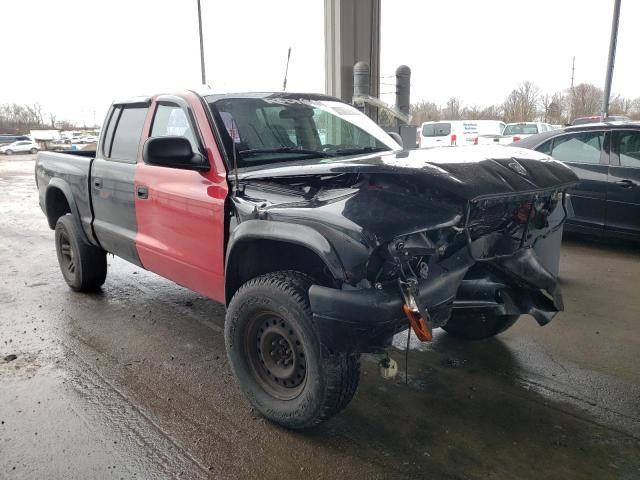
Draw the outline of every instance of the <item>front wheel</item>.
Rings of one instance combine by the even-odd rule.
[[[243,392],[253,407],[266,418],[287,428],[300,429],[314,426],[338,413],[349,403],[357,388],[360,374],[359,355],[346,353],[331,353],[323,351],[309,305],[308,291],[313,279],[301,273],[292,271],[281,271],[260,276],[249,281],[238,290],[229,304],[225,325],[225,342],[231,367]]]
[[[77,230],[72,214],[66,214],[58,219],[55,229],[55,240],[57,256],[61,271],[66,282],[72,290],[82,292],[95,291],[105,282],[107,270],[106,251],[88,244],[84,241]]]
[[[8,155],[12,155],[14,152],[11,150],[9,149],[5,151],[5,154]]]
[[[518,319],[520,315],[507,315],[493,316],[481,315],[474,317],[467,315],[462,316],[454,312],[446,324],[442,328],[450,335],[467,340],[479,340],[489,338],[503,332],[512,326]]]
[[[36,154],[38,151],[39,150],[35,148],[31,148],[33,149],[30,149],[30,153],[32,154]]]

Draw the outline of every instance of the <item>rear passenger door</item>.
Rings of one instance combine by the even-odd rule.
[[[134,195],[134,178],[141,145],[141,136],[148,111],[148,103],[131,103],[119,105],[114,105],[109,113],[104,134],[91,170],[90,188],[94,215],[93,227],[97,240],[104,249],[135,264],[140,265],[135,243],[137,231]]]
[[[580,183],[569,191],[571,200],[569,204],[572,209],[569,218],[570,222],[579,226],[594,228],[604,228],[606,207],[608,156],[609,135],[602,131],[590,131],[573,133],[553,138],[550,145],[543,144],[538,150],[544,151],[551,147],[550,153],[555,159],[563,162],[570,166],[580,179]]]
[[[607,199],[606,228],[624,233],[640,233],[640,130],[622,130],[613,132],[611,163],[609,169]]]

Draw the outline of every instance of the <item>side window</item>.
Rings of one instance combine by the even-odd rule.
[[[121,107],[115,107],[112,112],[109,118],[109,122],[106,128],[105,134],[103,140],[102,150],[105,157],[108,158],[110,155],[114,129],[118,121],[121,110]]]
[[[172,136],[185,136],[191,143],[194,151],[198,151],[198,143],[196,142],[194,132],[184,110],[176,105],[166,105],[160,104],[157,107],[154,117],[151,132],[151,137]]]
[[[125,107],[122,111],[115,127],[109,159],[124,161],[128,163],[136,163],[137,159],[142,131],[148,108],[144,107]]]
[[[425,124],[422,128],[422,135],[426,137],[431,137],[435,136],[435,125],[433,124]]]
[[[549,140],[544,143],[535,149],[535,150],[545,154],[547,155],[551,155],[551,148],[552,140]]]
[[[619,143],[619,151],[620,165],[624,167],[629,167],[640,168],[640,131],[623,131],[618,133]]]
[[[599,164],[604,136],[604,132],[585,132],[556,138],[553,145],[552,155],[555,159],[566,162],[571,162],[589,164]]]

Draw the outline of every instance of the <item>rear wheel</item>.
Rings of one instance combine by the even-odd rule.
[[[11,150],[9,149],[5,151],[5,154],[8,155],[12,155],[14,152]]]
[[[254,278],[241,287],[230,302],[225,323],[225,340],[230,364],[238,380],[241,389],[253,407],[266,418],[288,428],[300,429],[316,425],[338,413],[349,403],[357,387],[360,373],[358,354],[323,352],[309,305],[308,290],[312,283],[311,278],[299,272],[281,271]]]
[[[78,233],[72,214],[66,214],[58,219],[55,230],[55,239],[56,249],[59,265],[64,278],[71,289],[81,292],[95,291],[103,284],[106,278],[107,267],[105,251],[86,243]]]
[[[489,338],[503,332],[512,326],[518,320],[519,315],[488,316],[484,315],[476,317],[458,315],[454,312],[448,322],[442,328],[449,334],[456,337],[468,340],[479,340]]]
[[[30,149],[30,153],[32,154],[36,154],[38,151],[39,150],[35,148],[31,148],[33,149]]]

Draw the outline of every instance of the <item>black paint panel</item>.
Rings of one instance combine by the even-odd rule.
[[[137,165],[133,163],[126,163],[96,158],[93,163],[90,189],[93,204],[94,220],[93,225],[95,234],[104,249],[137,265],[141,265],[135,245],[135,240],[137,233],[134,192],[134,179]]]

